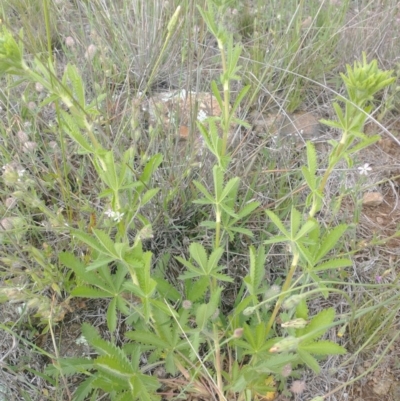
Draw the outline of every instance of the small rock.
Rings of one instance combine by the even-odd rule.
[[[383,199],[384,199],[382,194],[378,192],[369,192],[364,194],[362,203],[364,206],[375,207],[380,205],[381,203],[382,205]]]

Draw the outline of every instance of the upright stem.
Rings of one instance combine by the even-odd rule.
[[[268,335],[276,318],[276,317],[285,297],[286,297],[286,291],[288,290],[292,280],[295,271],[299,260],[299,254],[297,250],[294,251],[294,252],[291,266],[285,281],[282,287],[281,294],[276,303],[272,314],[267,324],[266,331],[266,335]]]

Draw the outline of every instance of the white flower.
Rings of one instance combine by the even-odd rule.
[[[119,222],[121,221],[123,216],[124,216],[124,213],[116,212],[110,209],[108,209],[105,213],[106,216],[113,219],[115,222]]]
[[[361,175],[368,175],[368,172],[371,171],[372,171],[372,169],[367,162],[366,164],[365,162],[364,166],[360,167],[358,167],[359,173]]]
[[[110,209],[108,209],[105,213],[106,216],[110,218],[114,217],[114,213],[116,213]]]
[[[115,222],[119,222],[121,221],[123,216],[124,216],[124,213],[116,212],[114,212],[114,214],[113,218]]]
[[[198,113],[197,120],[201,122],[202,122],[207,119],[208,116],[207,115],[204,111],[205,110],[199,110]]]

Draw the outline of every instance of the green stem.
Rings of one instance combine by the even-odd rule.
[[[222,111],[223,112],[222,121],[223,136],[222,141],[222,157],[224,157],[226,152],[227,144],[229,129],[229,109],[230,99],[229,80],[227,79],[223,82],[224,102],[224,107]],[[223,42],[220,40],[218,40],[218,45],[221,54],[222,68],[224,75],[227,71],[227,64]]]
[[[287,276],[282,288],[281,294],[276,303],[272,314],[267,324],[266,331],[266,336],[268,336],[273,324],[275,321],[276,317],[285,297],[285,293],[289,288],[299,260],[299,255],[298,250],[294,251],[293,257],[290,269]]]

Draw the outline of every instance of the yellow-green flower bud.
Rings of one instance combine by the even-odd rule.
[[[282,327],[287,328],[295,328],[297,329],[304,328],[307,324],[309,322],[302,318],[298,318],[281,324]]]
[[[253,314],[255,310],[254,307],[247,307],[247,308],[243,310],[243,315],[245,316],[249,316]]]
[[[269,350],[269,352],[274,353],[279,353],[285,351],[292,351],[296,349],[300,341],[300,338],[292,337],[294,336],[290,336],[285,338],[277,343],[272,347]]]

